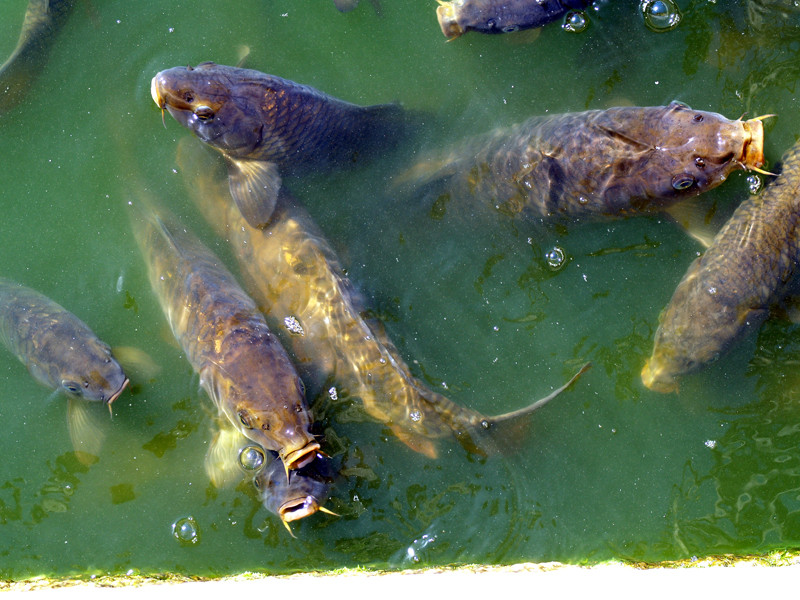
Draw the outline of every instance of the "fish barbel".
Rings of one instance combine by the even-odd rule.
[[[289,523],[309,516],[317,512],[334,513],[323,506],[330,492],[330,486],[333,480],[333,472],[330,459],[321,454],[310,464],[298,470],[290,471],[287,478],[282,464],[276,455],[245,437],[226,420],[217,420],[218,429],[206,456],[205,465],[207,473],[213,485],[220,487],[246,479],[251,479],[265,508],[279,517],[291,535]]]
[[[795,293],[800,247],[798,224],[800,220],[800,144],[796,144],[783,156],[783,169],[780,175],[757,195],[742,202],[702,256],[694,260],[678,285],[669,303],[660,315],[652,354],[642,372],[643,383],[649,388],[661,392],[677,391],[679,377],[702,369],[731,349],[736,343],[758,329],[768,316],[771,308],[776,307],[789,292]]]
[[[277,200],[283,173],[303,173],[313,168],[350,165],[395,145],[401,137],[406,122],[405,113],[399,105],[388,104],[363,107],[339,100],[310,87],[257,71],[205,62],[193,67],[176,67],[159,72],[151,81],[151,95],[156,104],[203,141],[223,154],[228,167],[230,193],[250,226],[261,227],[268,222]]]
[[[470,198],[488,202],[500,212],[532,218],[565,217],[571,219],[587,217],[617,217],[662,210],[679,201],[718,186],[736,169],[759,169],[763,164],[763,117],[746,121],[728,119],[716,113],[692,110],[684,104],[674,102],[662,107],[622,107],[533,118],[519,125],[468,141],[443,156],[422,162],[405,176],[406,180],[442,185],[455,203]]]
[[[305,401],[303,385],[282,345],[271,331],[252,300],[240,287],[233,276],[203,244],[166,212],[152,208],[146,213],[131,215],[136,237],[148,267],[150,281],[173,332],[218,410],[244,435],[264,447],[278,453],[287,471],[302,466],[315,458],[319,445],[310,431],[311,419]],[[145,206],[151,206],[152,202],[146,199]]]
[[[297,200],[282,192],[269,226],[263,230],[250,227],[231,203],[221,176],[215,179],[213,166],[198,145],[186,140],[179,145],[179,165],[185,176],[188,191],[206,218],[232,245],[247,287],[294,356],[296,365],[309,381],[331,377],[352,395],[361,399],[366,413],[392,430],[409,447],[430,457],[437,457],[436,439],[453,434],[470,453],[487,454],[506,449],[513,441],[503,437],[517,430],[529,414],[568,387],[577,376],[549,396],[518,411],[504,415],[486,416],[458,405],[428,388],[412,374],[379,322],[365,318],[364,301],[344,273],[332,248]]]
[[[43,68],[50,48],[57,33],[66,21],[74,6],[76,0],[29,0],[17,45],[9,57],[0,67],[0,114],[6,112],[18,104]]]
[[[491,34],[510,32],[543,26],[563,16],[571,9],[583,9],[590,5],[592,1],[582,0],[454,0],[450,1],[438,0],[439,4],[436,11],[438,20],[443,34],[449,39],[453,39],[469,31]]]

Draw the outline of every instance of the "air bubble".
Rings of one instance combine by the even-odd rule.
[[[172,535],[182,544],[188,545],[195,544],[199,541],[199,537],[197,524],[193,517],[189,516],[178,520],[172,525]]]
[[[763,186],[763,179],[759,175],[755,174],[750,174],[746,179],[747,184],[750,195],[755,195],[759,193]]]
[[[420,411],[418,410],[414,410],[409,413],[409,418],[414,422],[418,422],[421,420],[422,416]]]
[[[562,26],[562,30],[572,33],[580,33],[586,30],[588,24],[588,20],[583,12],[579,11],[569,11],[565,16]]]
[[[557,246],[555,246],[545,254],[545,260],[549,268],[554,271],[560,270],[566,264],[566,255],[563,249]]]
[[[243,469],[247,471],[258,471],[264,464],[266,459],[264,451],[260,446],[254,444],[246,446],[242,449],[239,455],[239,462]]]
[[[640,7],[646,26],[654,32],[665,32],[674,29],[680,22],[682,17],[677,5],[673,0],[644,0],[640,3]]]

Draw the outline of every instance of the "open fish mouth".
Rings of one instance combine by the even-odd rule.
[[[764,144],[764,133],[762,120],[767,117],[773,115],[767,115],[742,122],[745,133],[745,138],[742,152],[741,161],[746,168],[752,170],[759,170],[764,163],[764,156],[763,152]]]
[[[460,36],[464,33],[463,29],[458,24],[453,4],[440,0],[436,0],[440,3],[436,10],[437,16],[442,32],[448,41],[456,38]]]
[[[309,495],[302,498],[299,498],[288,501],[281,505],[278,512],[281,519],[284,523],[287,523],[301,519],[311,515],[321,509],[320,504],[314,496]]]
[[[297,450],[292,451],[287,454],[280,456],[287,470],[298,469],[304,467],[314,460],[320,447],[319,443],[315,442],[310,442],[309,444]]]
[[[108,399],[107,404],[110,406],[122,393],[126,387],[129,383],[129,379],[126,378],[116,393],[115,393]]]
[[[651,365],[651,361],[648,360],[641,372],[641,377],[644,385],[650,390],[662,393],[666,393],[677,392],[679,388],[678,384],[673,378],[664,378],[661,369],[653,369]]]

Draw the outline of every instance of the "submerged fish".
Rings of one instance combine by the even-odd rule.
[[[692,110],[684,104],[674,102],[664,107],[624,107],[533,118],[517,126],[468,141],[440,159],[432,158],[411,170],[405,179],[444,187],[454,202],[468,197],[486,201],[502,212],[536,218],[620,217],[643,212],[662,210],[679,201],[716,187],[736,169],[759,169],[763,163],[763,126],[760,118],[746,121],[727,119],[720,114]]]
[[[198,145],[182,142],[179,149],[179,165],[184,174],[189,192],[208,221],[231,243],[250,292],[291,351],[297,365],[308,381],[320,381],[330,377],[353,396],[361,399],[366,413],[388,426],[409,447],[430,457],[437,457],[436,439],[453,434],[468,451],[485,454],[507,449],[514,443],[510,437],[528,422],[527,416],[569,386],[577,376],[547,397],[518,411],[498,416],[487,416],[460,406],[428,388],[412,374],[380,324],[365,317],[365,308],[361,297],[344,274],[337,257],[320,231],[295,199],[282,191],[269,227],[262,229],[250,227],[231,203],[221,176],[214,179],[214,169]]]
[[[333,476],[330,459],[320,454],[312,463],[298,470],[293,470],[286,476],[282,463],[274,453],[267,451],[244,436],[227,421],[220,420],[218,430],[206,456],[205,466],[210,479],[217,488],[245,479],[251,479],[265,508],[278,516],[291,535],[289,523],[319,512],[334,514],[323,505],[329,494]]]
[[[266,448],[278,452],[287,471],[302,466],[315,458],[319,445],[310,431],[311,419],[304,399],[304,387],[282,345],[272,333],[252,300],[239,286],[233,276],[203,244],[165,212],[153,210],[132,219],[137,240],[148,266],[150,281],[175,336],[218,410],[244,435]]]
[[[0,114],[9,110],[20,102],[45,64],[50,47],[58,32],[66,21],[75,3],[75,0],[29,0],[18,43],[11,55],[0,67]]]
[[[119,364],[112,355],[110,347],[98,338],[84,322],[58,304],[36,291],[4,278],[0,278],[0,340],[28,369],[34,378],[48,387],[65,392],[70,398],[68,409],[68,421],[73,444],[76,449],[96,455],[101,441],[81,403],[73,402],[76,398],[105,403],[110,406],[120,395],[129,382]]]
[[[789,293],[796,293],[798,262],[800,258],[800,243],[798,239],[798,225],[800,221],[800,144],[795,144],[783,157],[783,172],[759,194],[742,202],[702,256],[693,262],[677,287],[669,303],[660,315],[652,354],[642,372],[643,383],[649,388],[661,392],[677,391],[679,377],[702,369],[731,349],[737,342],[759,328],[774,307]]]
[[[454,0],[450,1],[438,0],[439,4],[436,13],[443,34],[449,39],[453,39],[469,31],[491,34],[509,32],[543,26],[563,16],[571,9],[583,9],[590,5],[592,1],[580,0]]]
[[[193,67],[176,67],[160,72],[152,79],[151,93],[155,103],[203,141],[221,152],[227,161],[231,195],[249,224],[256,227],[264,226],[269,220],[277,200],[282,174],[303,172],[313,168],[351,164],[395,145],[402,135],[406,119],[399,105],[389,104],[363,107],[339,100],[309,87],[257,71],[205,62]]]

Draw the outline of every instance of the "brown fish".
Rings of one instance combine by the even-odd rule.
[[[367,414],[388,426],[409,447],[430,457],[437,457],[435,439],[453,434],[468,451],[484,454],[506,449],[514,442],[508,437],[526,423],[528,415],[567,388],[577,376],[547,397],[516,412],[495,416],[487,416],[460,406],[428,388],[413,375],[379,323],[366,318],[362,299],[343,272],[338,259],[320,231],[295,199],[282,191],[269,227],[262,229],[250,227],[232,204],[221,177],[214,179],[214,168],[198,146],[182,141],[179,151],[179,165],[185,176],[188,191],[206,218],[232,245],[248,288],[291,351],[298,367],[310,381],[331,377],[353,396],[360,398]]]
[[[406,115],[398,105],[390,104],[363,107],[339,100],[310,87],[253,70],[205,62],[194,67],[176,67],[159,72],[151,82],[151,94],[155,103],[204,142],[222,153],[228,166],[230,192],[246,220],[251,226],[262,227],[268,222],[274,208],[284,173],[300,173],[319,168],[351,165],[397,144],[406,126]]]
[[[679,201],[716,187],[736,169],[759,169],[763,164],[763,126],[759,118],[746,121],[727,119],[719,114],[692,110],[684,104],[675,102],[663,107],[625,107],[533,118],[520,125],[468,141],[440,158],[432,157],[407,173],[406,180],[440,185],[454,202],[476,199],[510,215],[521,214],[530,218],[552,218],[619,217],[662,210]]]
[[[304,397],[304,387],[281,343],[270,330],[254,302],[240,287],[233,276],[205,246],[165,211],[142,207],[137,214],[131,214],[134,231],[148,267],[150,281],[175,336],[218,410],[244,435],[267,449],[277,451],[286,470],[298,468],[315,458],[319,445],[310,431],[311,419]],[[144,200],[145,206],[152,206],[152,201]]]
[[[695,259],[678,285],[669,303],[660,316],[652,354],[642,372],[643,383],[649,388],[661,392],[677,391],[679,377],[701,370],[730,350],[738,341],[758,330],[773,308],[789,293],[796,293],[800,243],[797,238],[800,221],[800,142],[784,154],[782,174],[760,193],[742,202],[702,256]]]

